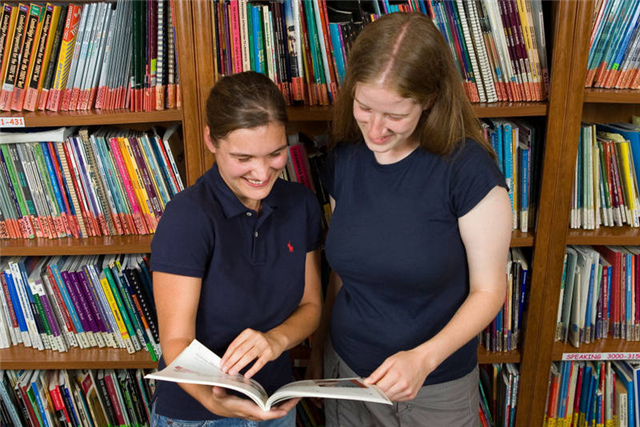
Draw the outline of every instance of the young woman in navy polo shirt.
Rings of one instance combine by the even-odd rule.
[[[364,376],[369,383],[378,385],[394,403],[393,407],[360,402],[324,400],[328,426],[479,426],[478,405],[477,335],[495,316],[504,302],[506,288],[505,269],[511,232],[511,211],[506,185],[463,90],[446,41],[429,18],[419,13],[393,13],[380,18],[365,28],[351,50],[344,85],[334,110],[333,135],[338,144],[331,152],[326,181],[335,206],[325,248],[333,272],[318,338],[329,334],[324,350],[324,377]],[[320,377],[322,346],[314,348],[311,374]]]
[[[269,393],[293,379],[288,350],[310,335],[318,326],[321,310],[321,297],[318,252],[321,240],[321,212],[314,195],[303,186],[277,179],[287,162],[286,115],[285,102],[276,85],[264,75],[252,71],[222,78],[211,91],[207,104],[206,146],[216,157],[216,163],[192,186],[180,193],[167,205],[152,243],[152,263],[154,290],[163,356],[159,367],[165,367],[195,338],[222,357],[223,369],[232,374],[240,372],[259,381]],[[178,425],[183,422],[191,426],[295,426],[295,400],[291,400],[268,412],[263,411],[251,401],[225,392],[223,388],[165,382],[157,383],[152,420],[153,426]]]

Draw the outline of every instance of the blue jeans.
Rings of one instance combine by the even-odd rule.
[[[284,418],[259,422],[246,420],[237,418],[224,418],[216,420],[200,421],[181,420],[173,419],[160,415],[155,412],[155,404],[151,416],[151,427],[295,427],[296,421],[296,410],[294,407]]]

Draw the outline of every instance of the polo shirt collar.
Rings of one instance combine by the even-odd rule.
[[[206,179],[213,189],[219,202],[225,217],[228,219],[241,214],[246,214],[247,211],[254,211],[246,207],[237,197],[228,186],[220,174],[217,163],[216,162],[206,174]],[[275,184],[268,196],[262,200],[262,211],[260,216],[266,218],[278,206],[276,192],[279,183],[277,179]]]

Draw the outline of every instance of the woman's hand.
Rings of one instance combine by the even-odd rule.
[[[412,400],[416,397],[426,378],[435,368],[438,364],[428,363],[424,362],[430,360],[425,358],[424,354],[417,349],[413,349],[408,351],[401,351],[386,359],[369,377],[365,379],[365,383],[377,385],[386,395],[392,401],[407,401]]]
[[[239,372],[252,361],[255,360],[254,365],[243,375],[247,378],[250,378],[262,368],[268,362],[276,359],[283,353],[286,348],[286,338],[273,330],[266,333],[259,332],[248,328],[238,335],[229,346],[222,358],[222,368],[223,372],[234,375]]]
[[[288,400],[281,405],[274,407],[269,411],[263,411],[259,406],[249,399],[245,399],[226,393],[225,389],[220,387],[213,387],[211,399],[207,409],[220,416],[232,418],[240,418],[255,421],[262,421],[275,419],[284,417],[291,409],[293,409],[300,399],[294,399]]]

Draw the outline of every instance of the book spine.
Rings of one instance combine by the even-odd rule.
[[[132,345],[126,349],[131,353],[137,351],[141,348],[129,318],[119,292],[119,285],[115,282],[118,280],[117,275],[113,274],[110,268],[105,268],[104,271],[114,299],[121,317],[128,336],[125,342],[128,342]],[[123,333],[123,339],[125,336]]]
[[[0,271],[0,284],[4,297],[4,301],[3,308],[5,311],[6,317],[9,323],[13,346],[22,342],[22,337],[20,332],[20,328],[18,323],[18,319],[16,315],[16,309],[5,277],[4,272]]]
[[[34,63],[32,59],[35,54],[35,49],[38,45],[40,36],[42,12],[43,8],[36,4],[31,4],[26,23],[24,39],[23,45],[21,50],[15,85],[9,108],[15,111],[21,111],[24,103],[25,91],[25,86],[30,78],[30,73],[33,67]]]
[[[82,7],[73,4],[69,4],[68,9],[67,16],[58,56],[58,61],[53,84],[48,96],[46,110],[58,111],[60,107],[61,97],[61,92],[66,86],[69,74],[70,67],[74,51],[74,48],[82,13]]]
[[[64,34],[67,18],[69,8],[65,5],[60,5],[60,15],[54,30],[53,39],[47,43],[47,49],[45,54],[45,58],[49,55],[45,63],[42,73],[41,79],[39,83],[39,94],[37,102],[37,110],[44,111],[47,107],[49,91],[53,84],[56,68],[60,53],[63,53],[60,48]],[[52,24],[52,30],[54,29]]]
[[[6,74],[3,81],[2,88],[2,92],[0,92],[0,110],[9,111],[19,65],[20,55],[23,44],[26,24],[29,11],[29,6],[21,3],[18,7],[18,14],[13,37],[13,43],[10,51],[6,52],[10,55]]]
[[[62,338],[58,340],[58,346],[61,351],[66,351],[69,346],[77,347],[78,345],[75,335],[74,327],[61,295],[57,287],[53,284],[55,280],[49,268],[47,268],[47,272],[42,274],[42,280],[44,284],[46,294],[49,300],[50,305],[58,325]]]
[[[25,96],[23,106],[24,110],[31,111],[35,111],[37,104],[38,92],[41,87],[42,78],[46,72],[52,43],[55,36],[54,31],[57,25],[61,8],[48,3],[45,7],[40,36],[37,44],[35,48],[35,54],[31,74],[26,87]]]
[[[123,345],[129,353],[134,353],[135,351],[127,329],[112,291],[109,281],[105,276],[100,279],[100,283],[102,287],[112,312],[114,318],[118,327],[118,330],[121,336]]]
[[[140,207],[138,204],[136,195],[128,172],[123,157],[118,140],[119,138],[109,138],[111,149],[116,164],[128,198],[130,205],[132,209],[134,222],[136,229],[139,234],[148,234],[149,232],[146,226],[146,222],[144,221]]]
[[[78,280],[78,287],[83,294],[84,298],[87,303],[87,311],[93,317],[95,330],[95,336],[97,344],[101,348],[106,345],[104,336],[107,332],[107,330],[98,307],[97,297],[93,292],[92,287],[84,270],[85,269],[79,269],[76,273]]]

